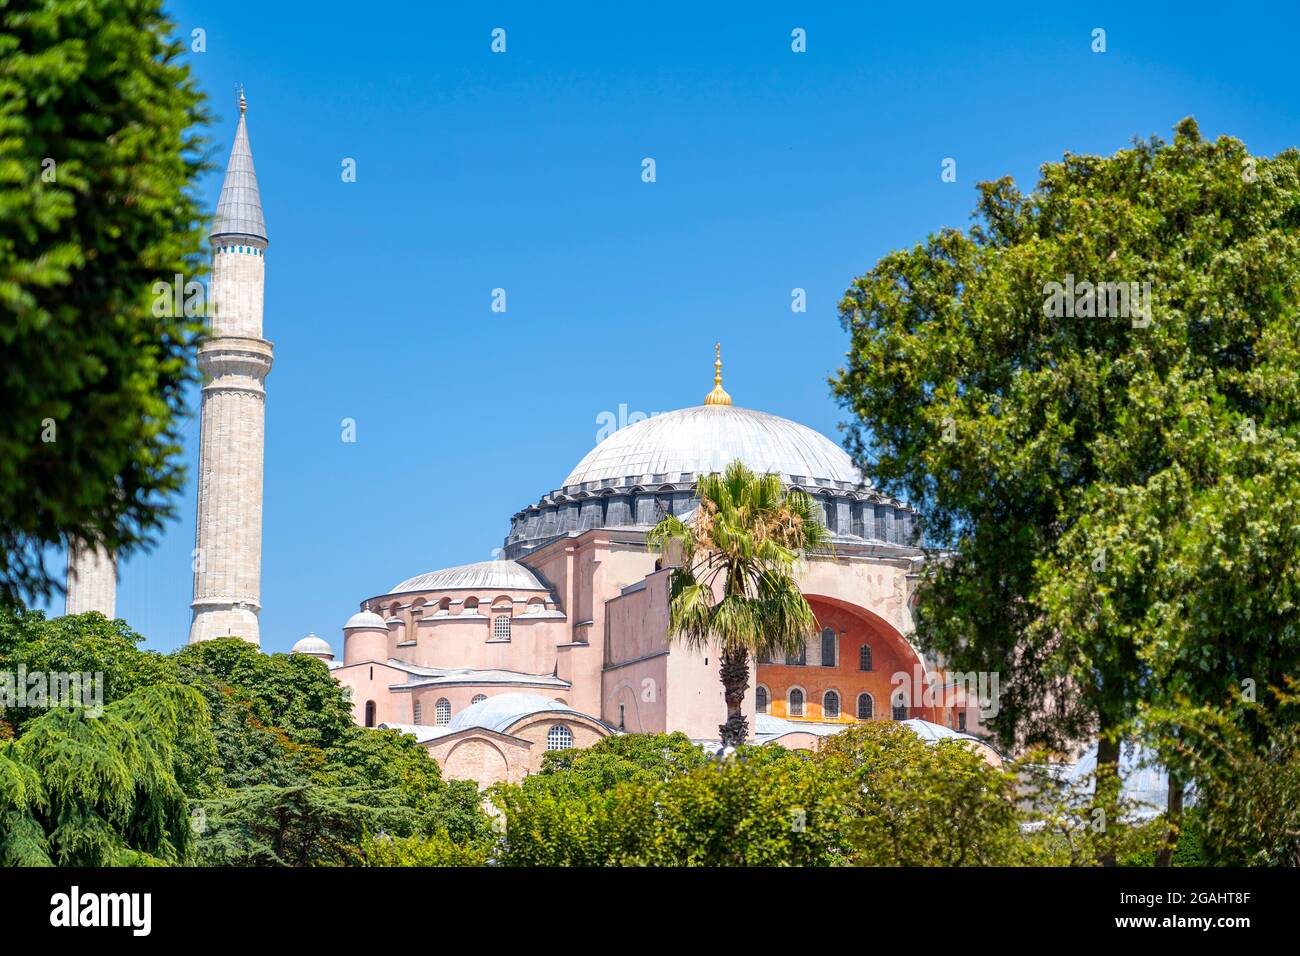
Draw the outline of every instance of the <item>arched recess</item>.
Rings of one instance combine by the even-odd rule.
[[[922,677],[928,676],[929,671],[924,658],[908,638],[881,616],[864,607],[842,599],[815,593],[803,592],[816,615],[819,604],[825,604],[846,612],[860,620],[866,627],[873,645],[873,654],[878,653],[881,647],[890,646],[899,657],[905,658],[910,664],[919,664],[922,668]],[[854,649],[851,665],[855,670],[858,666],[858,652]],[[844,651],[840,648],[842,663]]]
[[[455,744],[442,763],[443,778],[474,780],[481,788],[509,778],[509,765],[505,754],[491,741],[483,737],[470,737]]]

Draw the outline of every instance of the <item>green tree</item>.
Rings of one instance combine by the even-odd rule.
[[[247,641],[232,636],[184,646],[175,655],[180,679],[188,684],[210,681],[243,691],[258,720],[267,725],[281,728],[295,744],[327,749],[345,737],[353,727],[352,710],[347,691],[340,687],[321,660],[300,654],[265,654]]]
[[[189,802],[177,774],[179,747],[201,736],[207,723],[202,700],[194,690],[174,684],[142,689],[105,707],[97,717],[80,706],[54,708],[30,723],[21,737],[4,745],[0,760],[0,863],[27,865],[50,863],[65,866],[161,865],[187,862],[193,846]]]
[[[976,224],[967,234],[949,229],[886,257],[850,287],[840,307],[852,348],[832,387],[855,418],[850,444],[855,458],[881,489],[916,504],[929,542],[951,549],[919,588],[917,640],[961,670],[1002,671],[999,712],[991,721],[1004,743],[1061,746],[1090,734],[1099,734],[1098,800],[1113,801],[1119,743],[1143,702],[1182,693],[1199,702],[1217,700],[1228,684],[1250,678],[1264,685],[1300,668],[1300,532],[1292,517],[1300,492],[1300,321],[1300,152],[1253,158],[1236,139],[1203,140],[1191,119],[1181,122],[1172,145],[1154,139],[1107,157],[1071,155],[1043,167],[1037,188],[1024,195],[1007,179],[981,184]]]
[[[419,832],[417,812],[372,790],[321,786],[310,782],[282,787],[262,784],[242,788],[198,803],[201,835],[196,854],[202,865],[237,866],[288,866],[355,865],[362,862],[361,849],[364,834],[380,831],[409,835]]]
[[[647,543],[675,562],[670,585],[669,638],[697,650],[719,645],[719,673],[729,716],[719,729],[724,747],[740,747],[749,733],[742,706],[749,679],[750,656],[770,652],[795,652],[816,631],[816,619],[793,578],[798,563],[808,552],[828,545],[829,533],[817,519],[811,499],[800,491],[787,493],[776,474],[757,475],[740,461],[732,461],[723,473],[701,476],[695,489],[699,504],[689,524],[674,515],[665,516],[650,532]]]
[[[506,866],[727,866],[830,865],[843,860],[843,800],[847,792],[840,780],[822,773],[819,764],[777,747],[742,747],[733,759],[711,763],[689,771],[674,773],[671,758],[664,759],[656,781],[620,783],[609,789],[501,786],[494,790],[494,800],[505,816],[505,840],[498,859]]]
[[[620,783],[645,783],[660,782],[684,772],[702,767],[708,762],[707,755],[682,732],[669,734],[620,734],[604,738],[589,748],[551,751],[544,754],[542,769],[524,780],[524,789],[560,788],[577,793],[603,792]]]
[[[990,766],[982,755],[960,740],[948,739],[928,744],[905,726],[892,722],[874,722],[851,727],[827,739],[817,757],[827,774],[841,777],[847,786],[845,832],[849,863],[873,866],[935,866],[1002,865],[1023,861],[1026,848],[1019,829],[1015,776]]]
[[[102,703],[109,703],[127,696],[140,689],[175,681],[175,669],[171,658],[137,647],[145,638],[130,629],[123,620],[109,621],[97,612],[47,619],[42,611],[0,606],[0,668],[13,671],[21,664],[28,673],[99,675],[102,679]],[[3,714],[16,732],[21,732],[24,721],[39,715],[44,710],[11,710]]]
[[[365,865],[380,867],[462,867],[488,865],[494,846],[490,839],[468,842],[457,840],[444,833],[429,836],[396,837],[386,834],[364,836],[361,843],[361,854]]]
[[[191,130],[206,120],[199,91],[158,0],[8,0],[0,5],[0,357],[0,602],[47,594],[58,586],[43,562],[47,545],[93,542],[123,554],[151,540],[172,513],[172,495],[182,486],[179,423],[185,386],[194,378],[192,355],[198,325],[181,313],[154,308],[153,284],[198,276],[203,217],[192,184],[203,167],[201,139]]]
[[[1225,705],[1174,705],[1150,710],[1145,716],[1164,739],[1172,741],[1170,763],[1196,784],[1195,833],[1208,860],[1221,865],[1300,866],[1300,694],[1294,679],[1287,689],[1269,688],[1262,702],[1231,700]]]

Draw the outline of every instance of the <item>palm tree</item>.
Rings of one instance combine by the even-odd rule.
[[[719,727],[724,748],[742,745],[749,730],[741,708],[748,684],[749,657],[778,652],[796,653],[817,628],[816,618],[792,577],[797,564],[812,550],[829,546],[829,532],[816,516],[813,499],[799,491],[787,493],[776,474],[758,475],[741,462],[733,461],[722,474],[703,475],[697,483],[698,508],[686,523],[672,514],[663,518],[650,532],[647,543],[675,564],[670,581],[669,638],[697,651],[720,644],[720,677],[727,706],[727,721]]]

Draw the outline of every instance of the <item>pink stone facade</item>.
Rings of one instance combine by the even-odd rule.
[[[536,772],[548,747],[585,746],[616,732],[681,732],[709,747],[726,715],[715,649],[688,650],[670,641],[668,618],[670,573],[646,544],[646,533],[667,512],[689,520],[697,476],[737,458],[812,496],[832,537],[833,551],[809,558],[799,570],[798,581],[819,622],[802,655],[753,662],[743,710],[755,739],[809,749],[821,736],[861,720],[921,720],[949,735],[975,729],[974,710],[959,694],[935,701],[914,692],[914,685],[949,680],[910,643],[915,587],[926,555],[914,540],[912,511],[866,486],[843,451],[824,437],[794,422],[730,405],[727,399],[633,423],[596,445],[559,488],[514,515],[501,560],[429,572],[368,598],[345,628],[342,661],[330,664],[337,678],[352,689],[357,722],[398,726],[419,739],[449,778],[473,779],[484,785]]]

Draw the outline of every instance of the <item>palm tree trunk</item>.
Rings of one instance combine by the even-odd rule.
[[[743,703],[748,684],[749,671],[748,652],[743,648],[724,649],[720,657],[719,677],[723,686],[728,715],[727,721],[719,727],[723,747],[738,747],[744,743],[748,735],[748,725],[742,711]]]

